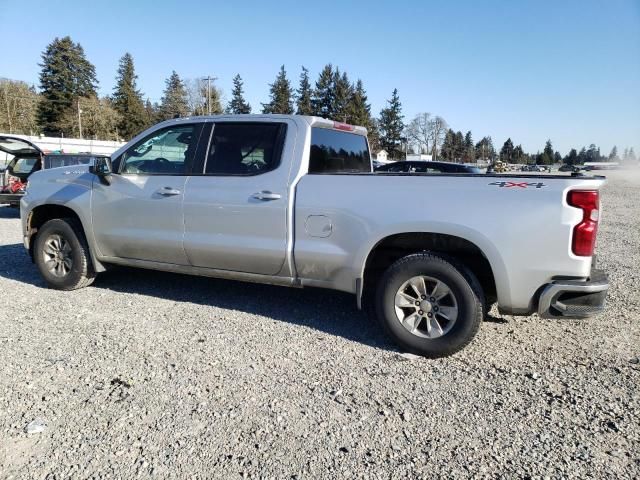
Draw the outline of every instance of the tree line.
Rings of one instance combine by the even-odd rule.
[[[234,77],[230,100],[223,106],[223,92],[215,85],[215,79],[182,79],[174,70],[166,81],[162,97],[159,102],[152,102],[138,89],[133,57],[127,52],[121,57],[116,75],[116,83],[111,95],[100,98],[97,93],[98,82],[94,65],[87,59],[81,45],[68,37],[54,39],[42,52],[39,92],[24,82],[0,78],[0,132],[57,135],[120,140],[128,140],[149,126],[164,120],[185,116],[230,113],[249,114],[254,110],[244,97],[244,83],[239,73]],[[403,159],[407,153],[429,154],[434,159],[458,162],[494,162],[551,164],[561,162],[576,164],[588,161],[637,161],[632,147],[626,149],[620,159],[615,146],[608,157],[602,156],[598,147],[593,144],[578,151],[574,148],[564,157],[547,141],[541,153],[527,153],[508,137],[499,152],[494,148],[491,136],[485,136],[475,143],[471,132],[453,131],[443,117],[426,112],[418,114],[406,124],[398,91],[394,90],[377,117],[373,115],[362,79],[352,81],[346,71],[327,63],[312,84],[307,67],[302,66],[297,88],[292,85],[283,64],[270,86],[268,102],[261,104],[260,113],[271,113],[311,115],[367,127],[372,151],[386,150],[390,159]]]

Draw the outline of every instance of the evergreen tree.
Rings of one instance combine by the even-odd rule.
[[[578,154],[577,158],[577,162],[580,164],[583,164],[586,160],[587,162],[587,152],[585,147],[582,147],[582,148]]]
[[[388,106],[380,111],[380,118],[379,125],[381,146],[387,151],[392,159],[398,159],[402,158],[402,136],[404,129],[403,117],[402,112],[402,108],[397,89],[393,89],[391,100],[388,100]]]
[[[301,74],[299,87],[296,92],[296,103],[297,109],[296,113],[300,115],[313,115],[312,98],[312,93],[311,84],[310,84],[308,71],[303,65]]]
[[[69,36],[61,38],[55,38],[46,48],[42,55],[40,79],[41,100],[38,106],[38,121],[44,133],[57,134],[62,130],[60,122],[68,109],[77,109],[78,97],[96,97],[97,80],[94,67],[86,58],[82,46],[78,43],[74,43]],[[71,134],[67,130],[65,134]]]
[[[137,76],[134,69],[133,58],[129,53],[126,53],[120,60],[116,84],[112,98],[113,103],[113,107],[119,115],[118,131],[119,135],[126,139],[130,139],[145,128],[148,123],[146,117],[145,107],[143,103],[142,96],[136,85]]]
[[[637,158],[633,147],[630,147],[628,152],[627,161],[629,162],[633,162],[633,163],[637,162]]]
[[[455,157],[455,132],[449,128],[446,132],[440,151],[440,155],[444,160],[449,161],[453,161]]]
[[[501,149],[500,154],[500,160],[504,162],[511,163],[513,159],[513,154],[514,146],[512,141],[509,137],[504,143]]]
[[[148,127],[158,122],[157,121],[159,107],[157,103],[153,104],[148,98],[145,103],[145,117],[146,127]]]
[[[461,131],[457,131],[455,135],[454,143],[455,147],[454,160],[458,162],[462,160],[463,154],[464,156],[465,146],[464,137]]]
[[[342,122],[347,122],[349,102],[352,94],[352,87],[348,79],[346,72],[341,74],[338,68],[336,68],[333,78],[333,88],[334,94],[333,93],[332,115],[330,118]]]
[[[562,163],[562,156],[559,151],[555,151],[554,156],[554,162],[552,163],[558,164]]]
[[[513,152],[513,156],[515,163],[522,163],[522,161],[524,157],[524,152],[522,147],[520,144],[515,147]]]
[[[370,123],[367,128],[367,135],[371,151],[376,153],[381,149],[379,128],[379,124],[377,119],[370,117]]]
[[[315,89],[313,93],[312,103],[313,115],[329,119],[334,117],[332,109],[334,104],[334,81],[333,68],[331,64],[327,64],[320,73],[315,85]]]
[[[166,87],[160,105],[157,116],[159,121],[175,118],[188,116],[190,113],[186,89],[184,84],[177,73],[174,70],[171,75],[166,81]]]
[[[475,146],[476,160],[487,161],[492,161],[495,156],[495,150],[490,136],[482,138]]]
[[[347,123],[360,126],[363,126],[369,130],[372,128],[371,107],[364,89],[362,80],[358,79],[354,87],[352,87],[352,91],[347,108]]]
[[[618,147],[614,145],[609,155],[608,160],[611,162],[616,162],[620,160],[618,156],[617,148]]]
[[[595,144],[591,144],[587,150],[586,153],[586,157],[585,161],[590,162],[599,162],[603,159],[601,159],[600,150]]]
[[[273,84],[270,85],[270,99],[269,103],[263,104],[263,113],[287,114],[291,114],[294,112],[293,105],[293,95],[290,83],[286,76],[285,66],[283,64]]]
[[[465,134],[464,141],[464,149],[463,162],[474,162],[475,158],[475,150],[471,131],[469,131]]]
[[[571,149],[569,153],[565,158],[564,156],[563,162],[568,165],[576,165],[578,162],[578,155],[576,149]]]
[[[241,78],[238,73],[233,79],[232,99],[229,103],[227,107],[227,113],[238,114],[247,114],[251,113],[251,108],[250,104],[246,102],[243,96],[243,83]]]
[[[545,144],[544,150],[537,160],[537,164],[549,165],[553,163],[554,159],[554,151],[550,139],[548,139]]]

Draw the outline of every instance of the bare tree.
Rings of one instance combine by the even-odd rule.
[[[431,153],[433,161],[437,159],[438,153],[444,141],[448,125],[446,121],[440,116],[434,116],[428,112],[417,114],[409,124],[406,129],[405,134],[410,144],[420,153]]]
[[[445,119],[439,116],[435,116],[430,123],[431,139],[432,156],[432,160],[437,160],[438,153],[444,141],[448,125]]]
[[[190,111],[194,115],[207,115],[209,110],[207,102],[210,97],[211,105],[211,113],[215,115],[223,113],[222,102],[223,91],[211,82],[211,91],[207,92],[208,86],[206,81],[200,77],[196,79],[186,79],[184,82],[187,93],[187,97]]]
[[[24,82],[0,78],[0,131],[11,133],[34,134],[38,131],[36,118],[37,106],[39,99],[38,95],[33,88]]]
[[[431,125],[432,121],[430,113],[427,112],[423,113],[419,113],[409,124],[406,129],[405,135],[408,139],[408,143],[414,147],[418,153],[430,153],[430,148],[432,135],[431,132]]]

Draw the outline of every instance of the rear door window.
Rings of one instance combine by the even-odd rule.
[[[371,172],[371,161],[367,141],[365,136],[352,133],[316,127],[312,129],[309,174],[356,173]]]
[[[205,166],[205,174],[214,175],[258,175],[276,169],[280,163],[286,130],[286,124],[273,122],[218,122],[214,126]]]

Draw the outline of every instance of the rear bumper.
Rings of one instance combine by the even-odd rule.
[[[606,294],[609,287],[607,275],[601,270],[592,269],[591,276],[588,280],[558,280],[549,284],[543,289],[539,299],[538,308],[539,315],[544,318],[586,318],[598,314],[604,310]]]

